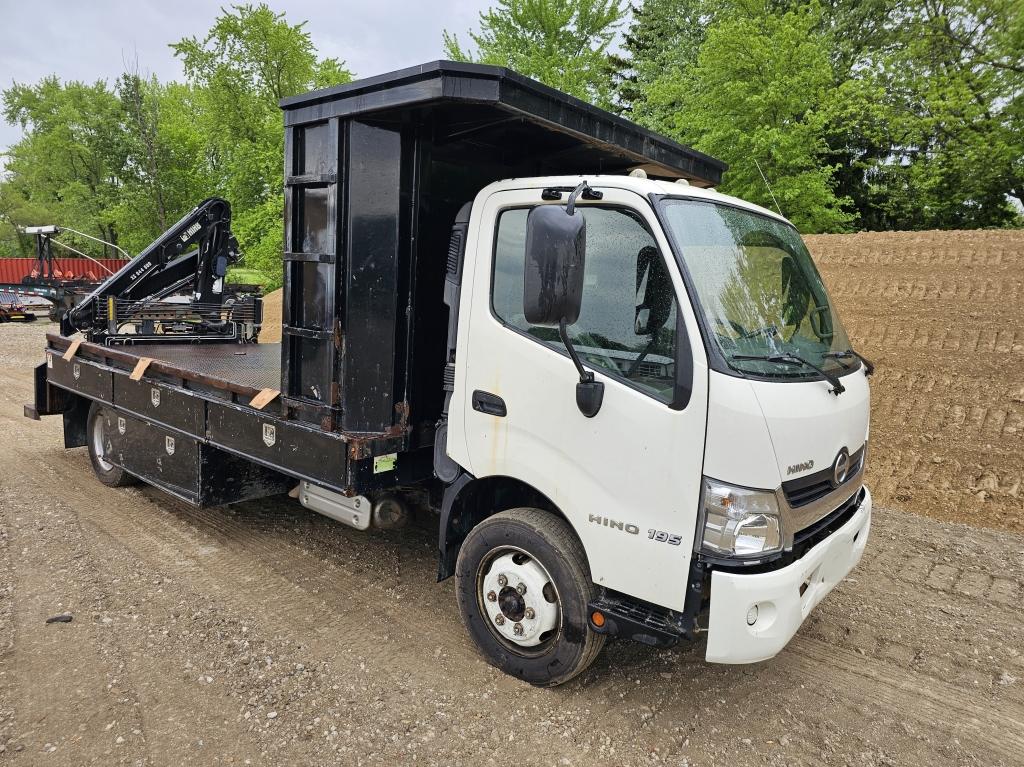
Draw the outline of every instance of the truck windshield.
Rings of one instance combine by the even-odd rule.
[[[814,370],[767,359],[736,359],[743,357],[770,357],[787,354],[800,356],[832,374],[854,367],[848,360],[826,354],[848,350],[850,343],[803,241],[795,229],[780,221],[733,207],[706,202],[668,198],[662,202],[663,210],[680,255],[690,274],[710,333],[730,368],[767,377],[811,378],[820,376]]]

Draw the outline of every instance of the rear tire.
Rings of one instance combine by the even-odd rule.
[[[588,602],[598,594],[592,580],[583,547],[569,524],[552,513],[532,508],[519,508],[495,514],[474,527],[462,545],[456,567],[458,598],[463,621],[472,639],[488,662],[509,674],[536,686],[551,687],[564,683],[585,670],[592,663],[604,645],[605,637],[590,630],[588,620]]]
[[[106,438],[107,430],[115,427],[113,417],[110,411],[94,401],[90,407],[87,419],[87,441],[90,458],[94,472],[101,483],[111,487],[123,487],[132,485],[138,482],[137,478],[118,467],[108,462],[104,457],[109,443]]]

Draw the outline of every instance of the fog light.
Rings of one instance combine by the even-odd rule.
[[[751,626],[755,624],[757,620],[759,611],[758,605],[756,604],[748,609],[746,616],[746,621],[749,626]]]

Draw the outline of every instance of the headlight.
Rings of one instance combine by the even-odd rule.
[[[702,541],[702,551],[715,556],[748,558],[778,552],[782,547],[782,529],[777,500],[774,492],[754,490],[732,486],[713,479],[705,478],[703,495],[704,513],[704,527]]]

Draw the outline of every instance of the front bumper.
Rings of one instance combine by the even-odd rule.
[[[788,643],[812,609],[857,565],[864,551],[869,533],[872,505],[870,493],[865,486],[863,499],[854,515],[842,527],[809,551],[797,561],[779,570],[755,574],[732,573],[719,571],[712,572],[710,595],[710,610],[707,637],[706,661],[735,664],[763,661],[776,655]],[[748,615],[756,605],[756,620],[748,625]]]

